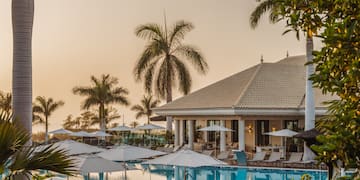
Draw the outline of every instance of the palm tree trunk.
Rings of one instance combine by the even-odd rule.
[[[19,119],[19,124],[26,129],[28,133],[32,134],[32,34],[34,11],[34,0],[12,0],[12,13],[13,35],[13,77],[12,81],[13,103],[13,109],[14,117]],[[31,145],[31,139],[29,143]]]
[[[99,114],[100,126],[100,130],[104,132],[105,132],[105,128],[104,115],[104,105],[102,104],[100,104],[99,110]]]
[[[167,81],[167,85],[166,100],[167,103],[172,102],[172,92],[171,79],[170,77]],[[166,128],[168,132],[172,132],[172,117],[170,116],[166,116]]]
[[[46,115],[45,120],[45,144],[48,144],[48,118]]]
[[[315,127],[315,110],[314,95],[312,85],[312,80],[309,80],[310,75],[314,73],[314,68],[312,64],[307,64],[306,67],[306,93],[305,98],[306,96],[305,103],[305,131],[311,129]],[[307,35],[306,49],[307,63],[312,61],[313,59],[313,54],[312,56],[313,48],[313,39],[311,35]],[[312,160],[312,159],[314,155],[312,151],[308,148],[304,148],[304,160]],[[306,143],[304,143],[304,146],[306,146]]]

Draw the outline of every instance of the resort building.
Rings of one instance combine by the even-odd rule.
[[[267,63],[263,62],[210,85],[192,93],[182,97],[160,107],[154,109],[155,113],[162,116],[172,116],[174,121],[175,146],[180,146],[184,144],[188,144],[190,148],[196,148],[200,144],[213,145],[216,137],[216,132],[200,132],[196,130],[213,124],[221,125],[233,130],[232,132],[219,132],[220,140],[219,146],[221,152],[231,147],[241,150],[251,151],[265,146],[270,149],[283,146],[282,137],[271,137],[263,134],[263,133],[282,129],[286,128],[300,131],[304,129],[305,99],[305,56],[295,56],[286,58],[274,63]],[[323,95],[320,89],[314,88],[315,104],[316,107],[315,112],[317,118],[325,115],[327,109],[323,102],[333,99],[333,97]],[[301,152],[303,143],[298,143],[299,146],[294,146]]]

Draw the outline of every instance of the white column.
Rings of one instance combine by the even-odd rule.
[[[245,120],[239,119],[238,122],[238,141],[239,147],[238,147],[240,151],[245,151]]]
[[[179,146],[180,145],[179,141],[180,143],[179,138],[179,130],[180,132],[179,127],[179,120],[175,120],[175,128],[174,132],[175,130],[174,134],[175,138],[174,136],[174,144],[175,146]]]
[[[311,74],[313,74],[314,70],[314,66],[312,64],[308,64],[307,66],[306,64],[306,84],[305,105],[305,131],[311,129],[315,127],[315,110],[314,95],[312,86],[312,82],[309,78]],[[308,37],[307,36],[306,50],[307,62],[311,62],[313,58],[312,52],[313,50],[313,39]],[[303,159],[304,161],[313,159],[313,153],[310,149],[310,148],[306,147],[306,145],[304,142],[304,152]]]
[[[193,149],[194,135],[194,120],[188,120],[188,145],[189,149],[193,150],[191,149]]]
[[[179,135],[180,133],[179,138],[179,144],[181,147],[184,143],[185,138],[184,135],[184,120],[179,120]]]
[[[226,151],[226,132],[222,131],[220,133],[220,152]],[[225,120],[221,120],[220,122],[220,126],[226,127],[225,126]]]

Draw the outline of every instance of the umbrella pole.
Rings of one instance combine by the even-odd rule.
[[[127,180],[127,171],[126,173],[127,169],[127,166],[125,160],[124,162],[123,166],[124,164],[124,170],[125,168],[124,173],[124,179]]]

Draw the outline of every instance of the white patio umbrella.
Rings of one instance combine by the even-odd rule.
[[[71,140],[67,140],[63,141],[60,141],[53,144],[54,147],[59,147],[57,148],[66,150],[68,155],[88,154],[97,153],[105,151],[105,149],[100,148],[83,143],[78,142]],[[44,145],[42,146],[36,147],[40,149],[48,147],[50,145]]]
[[[126,145],[122,145],[112,149],[102,152],[98,154],[97,155],[105,159],[111,160],[114,161],[122,161],[125,166],[127,161],[133,161],[148,158],[158,156],[166,154],[166,153],[159,151],[151,150],[146,148],[142,148],[134,146]],[[126,170],[125,172],[125,179],[126,177]]]
[[[61,128],[62,129],[57,129],[49,132],[49,134],[70,134],[74,132],[65,129]]]
[[[115,127],[107,130],[112,131],[119,131],[121,132],[126,131],[132,131],[133,129],[133,128],[123,125]]]
[[[122,132],[122,142],[124,142],[123,138],[124,140],[124,132],[128,131],[132,131],[134,129],[127,126],[123,125],[120,126],[119,126],[109,129],[109,131],[115,131]]]
[[[208,131],[219,132],[229,132],[234,130],[227,128],[226,128],[222,126],[216,125],[212,125],[210,126],[205,127],[197,130],[200,131],[206,131],[210,132]],[[215,157],[217,156],[216,151],[217,146],[216,139],[215,140]]]
[[[89,133],[93,135],[93,137],[109,137],[113,135],[100,131],[95,131],[97,132]]]
[[[85,131],[78,131],[80,132],[75,132],[70,134],[70,136],[81,137],[96,137],[94,135]]]
[[[90,155],[88,156],[76,156],[75,159],[75,170],[79,173],[83,175],[87,175],[88,173],[97,172],[108,172],[123,171],[126,169],[125,168],[122,164],[111,161],[100,157],[95,155]]]
[[[123,162],[149,158],[152,157],[163,155],[167,154],[166,153],[159,151],[152,150],[150,149],[133,146],[127,145],[121,145],[119,146],[111,149],[100,153],[97,155],[99,156],[109,160],[116,161],[123,161]]]
[[[166,128],[164,127],[149,123],[150,124],[146,124],[141,126],[136,127],[135,130],[149,130],[149,133],[150,135],[150,131],[153,130],[165,130]],[[151,143],[151,138],[150,140],[150,145]]]
[[[212,157],[202,154],[189,150],[181,150],[174,153],[173,153],[144,162],[143,164],[149,164],[164,165],[175,166],[190,167],[194,168],[196,167],[211,166],[215,166],[219,165],[222,166],[227,164],[223,162]],[[175,179],[179,179],[179,177],[175,177]],[[186,171],[186,169],[183,170]],[[183,173],[186,174],[186,172]]]
[[[263,133],[265,135],[276,136],[284,138],[282,137],[292,137],[297,134],[298,134],[297,132],[287,129],[283,129],[281,130],[275,131]],[[286,157],[286,138],[285,139],[285,144],[284,157]]]

